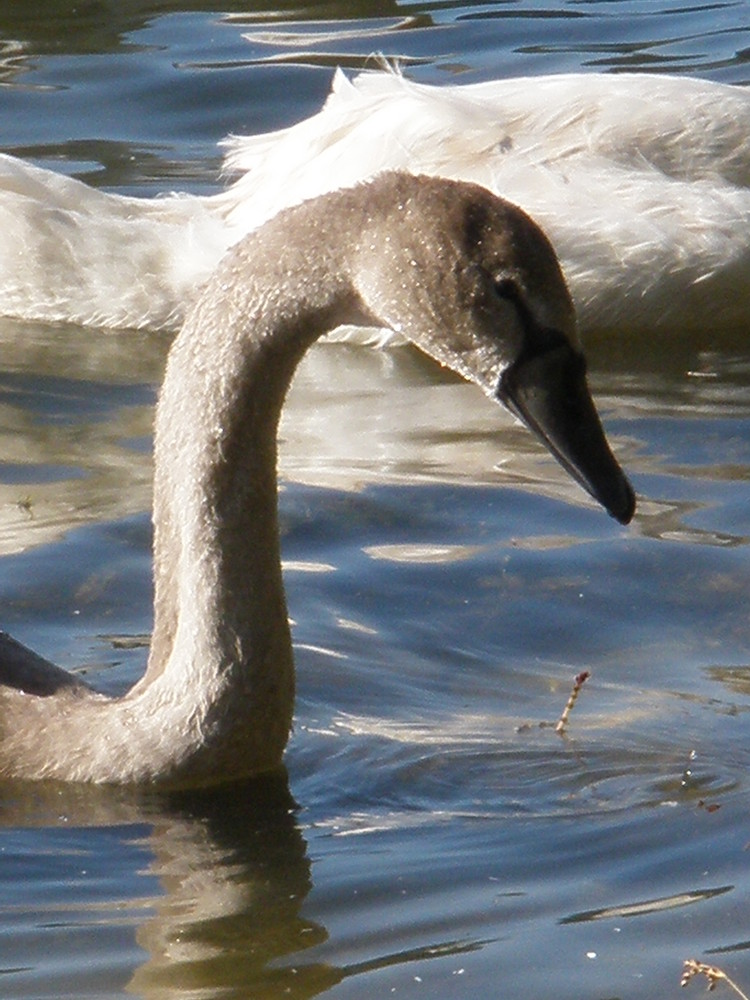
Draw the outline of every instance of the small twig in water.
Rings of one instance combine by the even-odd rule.
[[[583,685],[590,675],[588,671],[583,671],[576,676],[573,689],[558,722],[555,727],[555,731],[560,734],[564,733],[571,711],[574,706]]]
[[[699,962],[693,959],[689,959],[684,962],[684,969],[680,984],[684,988],[695,975],[705,975],[708,981],[708,991],[713,991],[720,980],[725,981],[730,988],[743,1000],[750,1000],[744,992],[718,967]]]

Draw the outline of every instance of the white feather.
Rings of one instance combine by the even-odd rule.
[[[112,326],[171,328],[179,325],[186,306],[229,245],[285,207],[395,168],[479,182],[523,207],[545,228],[559,254],[577,307],[582,330],[624,335],[640,330],[655,330],[664,335],[745,328],[750,317],[750,94],[742,88],[668,76],[584,74],[493,81],[476,85],[440,87],[414,83],[393,72],[365,73],[351,80],[338,71],[323,110],[289,128],[262,135],[226,139],[226,171],[237,177],[226,190],[210,198],[185,195],[154,199],[129,198],[105,193],[10,157],[0,157],[0,312],[21,318]]]

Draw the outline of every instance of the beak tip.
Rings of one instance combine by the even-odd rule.
[[[630,483],[624,476],[620,493],[621,495],[612,503],[604,504],[610,515],[623,525],[629,524],[635,514],[636,506],[636,498],[635,493]]]

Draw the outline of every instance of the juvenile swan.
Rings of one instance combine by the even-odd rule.
[[[571,301],[550,243],[528,216],[478,186],[438,179],[387,173],[368,185],[337,192],[285,211],[237,245],[222,261],[171,349],[156,414],[154,509],[155,620],[146,675],[123,697],[107,698],[4,635],[0,647],[0,777],[178,785],[213,783],[272,769],[280,763],[291,725],[294,691],[292,651],[281,572],[277,516],[276,432],[284,397],[299,360],[315,339],[339,323],[376,324],[401,332],[434,359],[472,381],[526,422],[574,477],[617,519],[626,524],[635,509],[633,492],[607,444],[587,387]]]

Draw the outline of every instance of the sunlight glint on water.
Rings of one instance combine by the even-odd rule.
[[[0,995],[6,998],[164,998],[396,997],[630,998],[677,997],[682,960],[690,956],[718,963],[749,988],[747,863],[750,537],[750,401],[745,340],[708,331],[691,341],[588,342],[592,382],[608,432],[642,499],[636,522],[623,529],[597,511],[500,409],[407,351],[321,345],[304,361],[283,422],[281,520],[299,685],[297,722],[287,758],[288,776],[205,795],[165,796],[107,790],[6,785],[0,798]],[[578,70],[670,72],[747,83],[748,3],[587,3],[297,7],[289,14],[227,2],[219,15],[178,1],[111,5],[105,14],[61,4],[11,5],[0,13],[3,149],[125,194],[216,190],[219,138],[288,125],[320,108],[335,66],[365,67],[374,51],[400,58],[408,75],[434,84]],[[0,332],[0,588],[3,629],[108,691],[123,691],[143,670],[150,627],[150,462],[152,406],[167,347],[163,337],[1,322]],[[590,671],[563,739],[552,728],[581,669]]]

